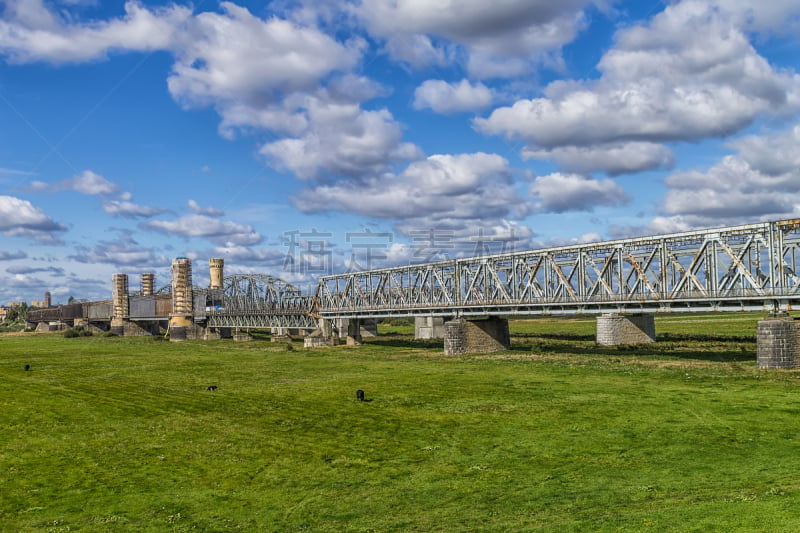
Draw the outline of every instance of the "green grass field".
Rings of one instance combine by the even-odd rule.
[[[444,357],[440,343],[415,341],[399,326],[362,346],[311,349],[260,340],[245,344],[226,341],[171,343],[149,338],[65,338],[53,334],[0,335],[0,531],[661,531],[800,531],[800,371],[759,371],[755,364],[755,315],[658,317],[658,343],[644,347],[595,347],[593,319],[543,319],[512,322],[513,350],[484,356]],[[354,400],[358,388],[365,389],[368,402]]]

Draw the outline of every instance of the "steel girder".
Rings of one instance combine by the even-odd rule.
[[[294,286],[278,278],[262,274],[239,274],[225,277],[223,281],[224,289],[224,308],[230,311],[234,310],[242,312],[262,312],[269,311],[286,304],[294,303],[297,298],[301,297],[301,291]]]
[[[312,297],[303,296],[298,288],[278,278],[263,274],[238,274],[225,277],[223,281],[223,299],[221,307],[206,310],[207,325],[212,327],[265,328],[288,328],[311,329],[317,327],[317,321],[309,315],[312,305]]]
[[[227,327],[247,329],[292,328],[310,330],[317,328],[318,321],[310,316],[305,309],[295,314],[283,313],[258,313],[216,312],[208,314],[206,322],[207,327]]]
[[[517,315],[565,313],[639,312],[643,311],[787,309],[800,300],[800,279],[797,273],[797,262],[800,245],[800,219],[793,219],[671,234],[436,262],[321,277],[317,289],[318,313],[326,318],[431,314],[438,315]]]

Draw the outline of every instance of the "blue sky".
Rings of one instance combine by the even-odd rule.
[[[794,0],[685,0],[681,1],[545,0],[284,0],[269,2],[103,2],[88,0],[0,0],[0,302],[39,299],[49,289],[55,300],[109,297],[112,273],[127,272],[135,289],[139,272],[156,271],[158,285],[167,284],[170,259],[184,255],[195,259],[195,283],[207,283],[207,258],[224,257],[227,272],[267,272],[307,289],[319,274],[460,256],[799,216],[800,169],[800,4]]]

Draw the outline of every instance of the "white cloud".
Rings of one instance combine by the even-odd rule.
[[[611,179],[597,180],[584,176],[573,174],[554,173],[537,177],[530,187],[530,194],[537,202],[534,207],[538,212],[549,212],[560,213],[570,211],[590,211],[599,206],[617,206],[627,204],[629,199],[622,188]]]
[[[219,217],[224,216],[225,212],[212,207],[203,207],[198,204],[195,200],[191,199],[187,201],[188,203],[189,210],[193,213],[200,215],[203,215],[211,217]]]
[[[493,97],[492,91],[482,83],[471,84],[468,80],[464,79],[457,83],[452,84],[442,80],[427,80],[415,90],[414,108],[418,109],[429,108],[438,113],[447,114],[481,110],[487,107],[492,103]]]
[[[538,150],[524,149],[522,153],[523,157],[528,158],[555,161],[561,170],[570,173],[587,174],[596,171],[604,171],[613,176],[661,168],[671,168],[674,163],[673,153],[666,147],[659,144],[644,142],[601,144],[587,147],[575,146],[567,146],[559,147],[548,150],[542,149]]]
[[[361,54],[362,43],[356,40],[344,46],[316,28],[301,26],[290,21],[274,17],[264,20],[254,16],[246,9],[229,2],[222,2],[223,13],[204,12],[195,16],[176,52],[177,60],[168,79],[169,90],[176,99],[187,105],[215,105],[224,107],[229,102],[243,102],[252,107],[261,107],[276,100],[277,95],[316,88],[325,77],[336,71],[347,71],[356,66]]]
[[[59,242],[56,234],[66,231],[66,227],[46,215],[41,209],[34,206],[28,201],[9,196],[0,196],[0,231],[9,236],[28,237],[44,243],[53,244]]]
[[[532,64],[551,52],[572,41],[583,22],[583,9],[592,3],[587,0],[569,0],[558,2],[547,0],[502,0],[488,3],[483,0],[464,0],[444,3],[409,0],[375,0],[355,5],[352,9],[362,20],[371,34],[386,41],[386,48],[394,58],[417,67],[442,63],[444,57],[458,53],[448,49],[454,46],[463,49],[467,56],[467,67],[472,75],[479,77],[516,76],[526,73]]]
[[[120,191],[117,186],[103,177],[90,170],[85,170],[80,174],[68,179],[53,183],[48,183],[40,181],[32,181],[29,188],[36,192],[45,192],[74,191],[88,196],[97,195],[108,196],[116,194]]]
[[[735,25],[735,18],[706,2],[689,0],[669,5],[646,25],[637,25],[617,32],[615,46],[604,55],[598,66],[603,75],[599,80],[587,82],[554,82],[547,87],[544,97],[518,101],[511,106],[496,109],[488,118],[475,120],[476,127],[485,133],[524,139],[531,150],[625,142],[688,141],[731,134],[748,125],[760,115],[788,115],[800,108],[800,76],[775,69],[753,48],[743,31]]]
[[[778,216],[793,212],[800,202],[796,199],[800,189],[800,170],[776,176],[765,175],[754,169],[744,160],[735,156],[726,156],[722,161],[705,172],[694,171],[677,173],[668,177],[665,182],[669,189],[661,204],[661,210],[668,215],[693,215],[705,217],[710,220],[727,217],[740,217],[744,219],[762,216]]]
[[[306,127],[300,135],[268,143],[261,148],[261,153],[276,167],[289,170],[302,180],[325,178],[327,173],[352,178],[378,174],[386,170],[392,161],[402,161],[420,158],[421,152],[414,144],[402,142],[402,129],[388,110],[364,110],[358,104],[332,101],[314,97],[308,97],[301,112],[305,118]]]
[[[119,267],[140,267],[150,270],[156,265],[169,264],[166,256],[158,254],[155,249],[142,246],[133,238],[130,232],[123,231],[116,240],[108,241],[100,241],[93,247],[80,246],[76,247],[76,253],[67,258],[82,263],[95,263],[110,264]]]
[[[79,62],[103,58],[111,51],[148,51],[168,49],[173,45],[177,30],[192,14],[189,8],[173,5],[151,11],[136,1],[125,2],[125,17],[111,20],[73,24],[48,9],[42,0],[7,0],[3,16],[0,22],[0,53],[13,62],[45,61],[54,63]]]
[[[333,210],[349,212],[380,218],[412,218],[433,215],[458,218],[477,218],[499,212],[508,213],[513,205],[519,202],[508,178],[508,163],[504,158],[491,154],[478,153],[454,155],[433,155],[424,160],[411,163],[400,175],[390,175],[372,178],[362,183],[344,183],[320,186],[303,191],[293,199],[294,205],[304,212],[316,212]]]
[[[146,206],[123,200],[119,201],[114,200],[104,202],[102,206],[103,211],[110,215],[125,218],[149,218],[166,212],[166,209],[149,206]]]
[[[768,219],[797,217],[800,213],[800,168],[798,164],[797,148],[800,144],[800,125],[783,131],[759,136],[749,135],[728,144],[739,149],[738,153],[725,156],[716,164],[705,170],[692,170],[675,172],[663,181],[669,189],[659,203],[659,216],[641,227],[620,227],[613,229],[616,235],[667,233],[702,227],[716,226]]]
[[[728,144],[738,150],[740,156],[752,168],[769,175],[779,175],[795,171],[800,168],[800,125],[796,125],[788,131],[777,134],[759,136],[751,135],[734,141]]]
[[[243,225],[228,221],[224,221],[204,215],[192,214],[170,221],[150,221],[142,223],[140,227],[147,230],[181,236],[186,238],[199,237],[222,244],[245,245],[257,244],[263,240],[262,235],[256,231],[249,225]]]

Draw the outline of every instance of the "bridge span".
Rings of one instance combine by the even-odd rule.
[[[800,300],[800,278],[797,271],[800,248],[800,219],[795,219],[543,249],[467,258],[326,276],[319,279],[317,296],[320,316],[345,318],[428,315],[441,316],[511,316],[552,314],[635,313],[695,311],[791,310]]]

